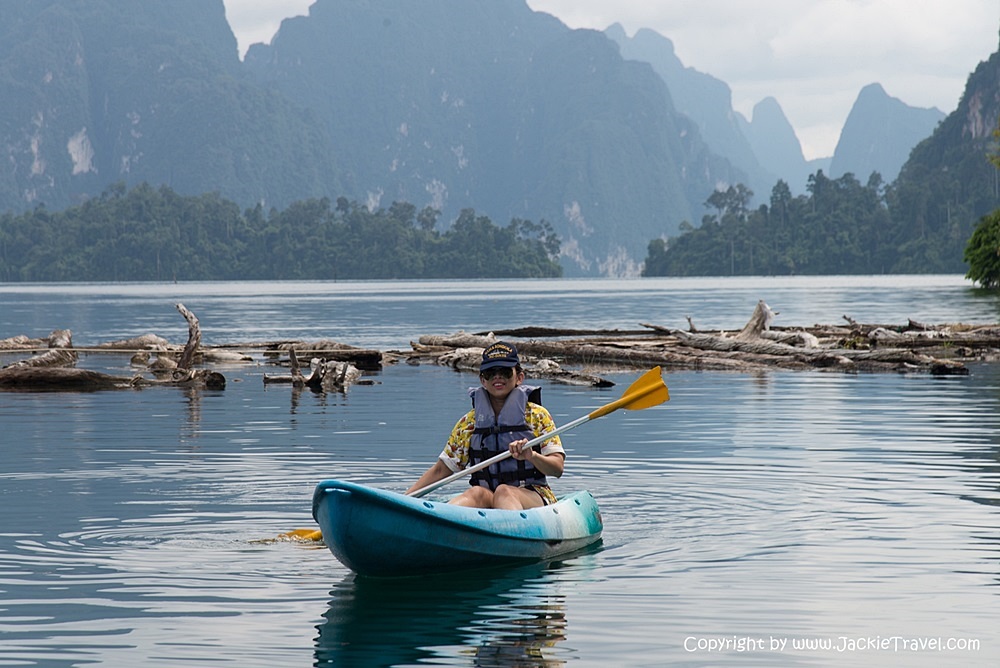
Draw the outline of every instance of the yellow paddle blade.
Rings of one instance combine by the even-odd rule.
[[[668,389],[662,378],[662,372],[660,366],[651,369],[629,386],[622,398],[625,402],[621,407],[627,410],[638,410],[662,404],[670,399]]]
[[[285,533],[279,534],[278,539],[304,541],[319,541],[323,540],[322,534],[321,530],[307,529],[297,529]]]
[[[588,418],[594,419],[608,414],[620,408],[631,410],[640,410],[661,404],[669,399],[669,391],[662,378],[661,368],[657,366],[649,370],[629,386],[621,398],[589,413]]]
[[[309,541],[321,541],[323,538],[321,530],[297,529],[280,536],[298,540]]]

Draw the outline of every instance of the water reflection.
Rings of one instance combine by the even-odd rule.
[[[457,655],[469,658],[470,665],[503,668],[523,666],[557,667],[566,665],[565,652],[557,647],[566,638],[568,623],[567,604],[563,583],[555,574],[566,567],[566,562],[532,564],[517,569],[487,570],[422,578],[382,579],[348,576],[331,591],[331,599],[316,639],[315,665],[399,666],[426,663]]]

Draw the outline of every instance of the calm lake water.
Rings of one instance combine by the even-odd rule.
[[[978,364],[967,377],[779,372],[748,374],[665,370],[671,401],[643,411],[615,413],[566,434],[567,472],[555,490],[590,489],[602,506],[606,533],[599,549],[554,563],[417,580],[383,581],[354,577],[324,547],[259,541],[291,529],[313,527],[309,503],[316,482],[335,477],[402,491],[433,461],[454,421],[468,404],[464,392],[476,377],[433,366],[390,365],[344,395],[322,395],[262,384],[263,374],[282,373],[257,356],[254,362],[219,367],[229,382],[223,392],[165,388],[93,393],[0,393],[0,666],[436,666],[997,666],[1000,656],[1000,367]],[[762,298],[779,314],[775,325],[836,324],[846,315],[863,323],[1000,322],[998,297],[974,290],[959,276],[415,282],[0,285],[0,339],[70,328],[78,347],[152,332],[183,345],[188,327],[173,305],[181,301],[200,318],[205,344],[326,337],[358,346],[405,350],[420,335],[528,326],[635,329],[642,323],[739,329]],[[608,376],[619,384],[607,390],[542,383],[544,400],[560,425],[616,398],[643,369]],[[80,365],[131,376],[125,355],[87,354]]]

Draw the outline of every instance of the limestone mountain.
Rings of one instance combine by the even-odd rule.
[[[728,85],[710,75],[685,66],[677,56],[671,40],[650,29],[640,29],[630,39],[620,24],[613,24],[605,32],[618,43],[624,57],[650,63],[666,83],[678,111],[690,117],[698,126],[711,150],[727,159],[746,175],[746,182],[757,195],[757,201],[765,201],[777,179],[785,180],[795,192],[804,193],[809,175],[822,170],[838,176],[850,171],[864,181],[874,171],[879,171],[885,181],[893,180],[913,147],[929,135],[944,116],[939,110],[913,107],[887,95],[878,83],[863,88],[844,127],[834,156],[806,161],[795,132],[776,99],[769,96],[755,105],[750,121],[732,109],[731,91]]]
[[[710,75],[684,65],[675,52],[673,43],[670,39],[651,29],[639,29],[630,39],[621,24],[613,24],[604,32],[618,44],[624,58],[649,63],[666,84],[675,108],[695,123],[710,150],[728,160],[738,173],[734,172],[729,182],[742,182],[757,193],[768,194],[778,178],[788,178],[779,172],[773,172],[764,167],[740,125],[746,120],[733,110],[731,89],[726,83]]]
[[[701,214],[701,203],[718,182],[730,182],[737,175],[726,161],[712,153],[691,121],[675,112],[665,83],[646,65],[623,59],[614,44],[598,31],[572,30],[549,15],[531,11],[523,0],[400,2],[385,0],[318,0],[306,16],[286,19],[271,44],[250,47],[245,64],[259,83],[303,105],[321,119],[352,196],[383,205],[398,199],[442,209],[447,219],[463,207],[473,207],[499,220],[515,217],[549,220],[561,237],[568,273],[636,274],[650,238],[675,231],[680,222]]]
[[[912,150],[919,142],[931,135],[938,123],[945,119],[945,114],[936,108],[920,108],[909,106],[897,98],[889,96],[880,84],[872,83],[861,90],[846,120],[830,166],[831,176],[838,177],[849,172],[864,181],[874,172],[878,172],[886,182],[893,181]]]
[[[233,34],[228,25],[221,1],[173,0],[168,3],[138,3],[131,0],[23,0],[0,3],[0,132],[5,169],[0,171],[0,210],[21,210],[43,204],[55,209],[93,197],[114,182],[166,184],[182,192],[195,193],[218,190],[240,202],[278,204],[325,192],[338,180],[320,126],[301,108],[244,80]]]
[[[747,137],[755,156],[765,170],[785,180],[794,192],[800,193],[805,191],[808,176],[822,166],[805,159],[800,143],[791,124],[776,99],[772,97],[768,97],[754,105],[751,120],[746,120],[741,114],[737,114],[743,134]],[[764,194],[771,193],[769,188]]]

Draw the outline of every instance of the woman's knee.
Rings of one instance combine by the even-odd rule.
[[[494,494],[487,488],[480,486],[474,486],[468,488],[461,494],[450,501],[450,503],[468,507],[489,508],[493,507],[494,499]]]
[[[505,509],[521,509],[524,507],[522,495],[523,490],[516,486],[502,484],[498,486],[493,495],[493,507]]]

